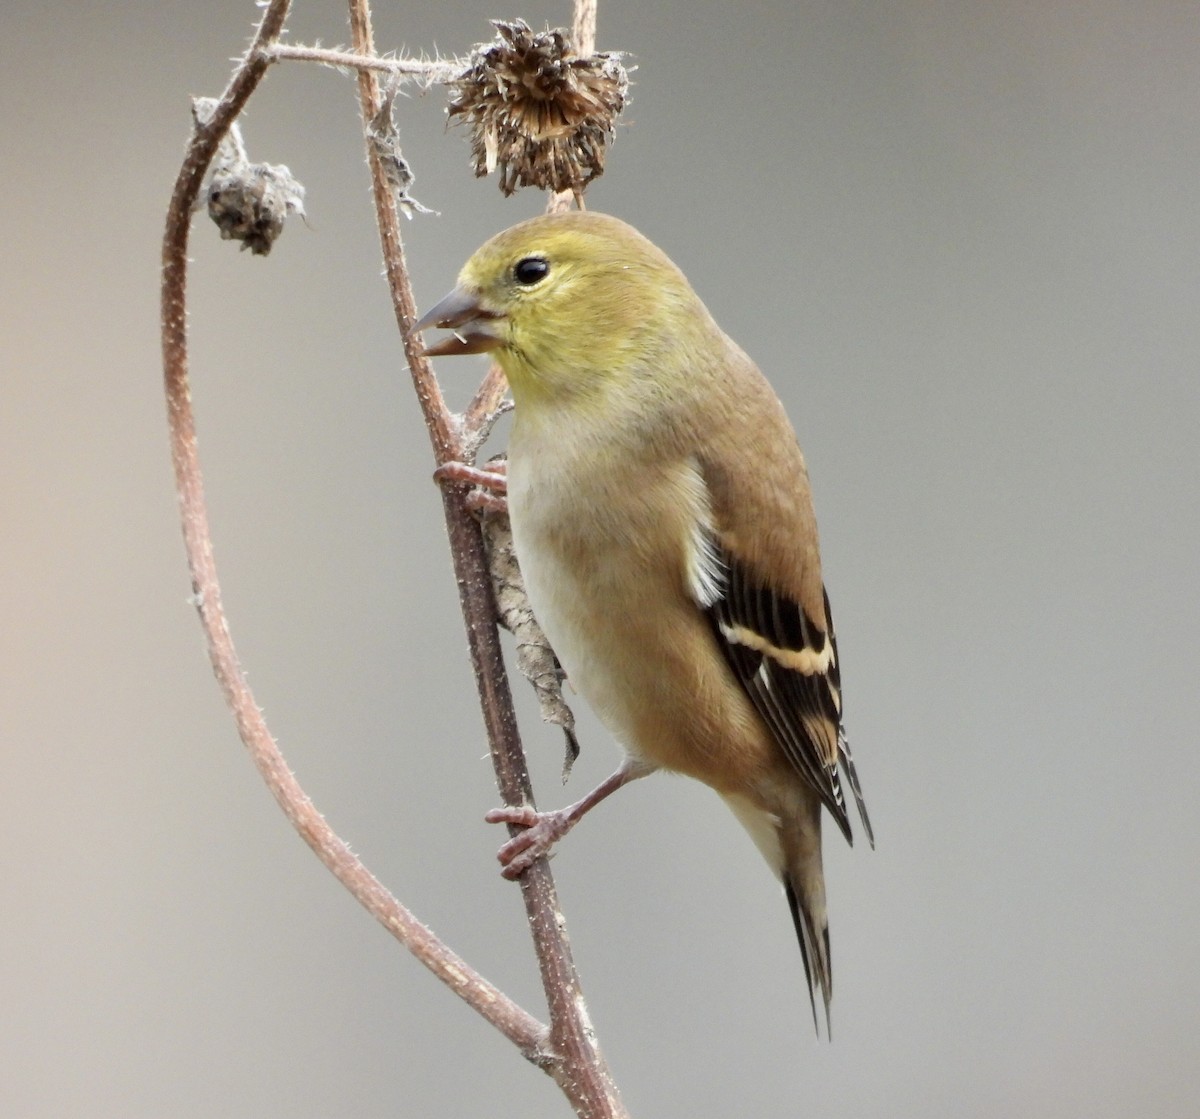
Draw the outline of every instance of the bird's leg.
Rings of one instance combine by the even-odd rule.
[[[653,772],[654,767],[641,762],[627,759],[616,771],[576,803],[557,811],[541,813],[530,806],[512,806],[490,810],[484,817],[488,823],[504,823],[524,829],[502,846],[497,856],[502,866],[502,875],[509,879],[516,879],[539,858],[549,853],[556,843],[591,809],[629,782]]]
[[[506,462],[499,460],[489,464],[489,469],[481,469],[462,462],[454,461],[442,464],[433,473],[434,480],[441,484],[467,484],[475,487],[467,493],[465,500],[469,508],[478,511],[497,513],[507,513],[507,495]]]

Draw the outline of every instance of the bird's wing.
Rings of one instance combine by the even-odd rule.
[[[827,596],[823,594],[820,619],[811,617],[796,601],[760,580],[718,537],[711,546],[724,574],[721,591],[706,608],[716,640],[726,660],[789,761],[819,794],[849,842],[853,839],[838,768],[846,775],[869,841],[874,842],[855,768],[841,727],[841,692],[836,640],[830,621]]]
[[[698,454],[696,463],[708,496],[707,522],[696,530],[706,538],[694,554],[706,555],[711,576],[695,598],[708,617],[720,651],[790,762],[818,793],[849,842],[852,836],[841,779],[843,774],[853,794],[869,842],[873,836],[854,766],[841,725],[842,701],[837,644],[820,569],[817,534],[804,462],[781,405],[757,372],[739,387],[746,412],[728,428],[708,433],[710,455]],[[782,457],[750,476],[734,473],[718,464],[736,460],[730,452],[732,442],[750,436]]]

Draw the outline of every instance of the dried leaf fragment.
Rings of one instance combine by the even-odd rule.
[[[499,170],[499,186],[507,196],[521,186],[533,186],[554,191],[578,191],[603,172],[607,145],[613,137],[615,121],[627,101],[629,77],[620,52],[605,52],[582,57],[575,53],[568,32],[561,28],[534,33],[524,21],[494,21],[496,40],[473,49],[466,72],[453,83],[449,116],[471,125],[473,166],[478,177]]]
[[[393,78],[382,97],[379,111],[371,118],[366,131],[367,139],[380,163],[385,178],[393,193],[395,204],[410,221],[414,213],[431,214],[438,213],[417,201],[409,192],[415,178],[410,166],[402,154],[393,114],[394,101],[399,88],[398,78]]]

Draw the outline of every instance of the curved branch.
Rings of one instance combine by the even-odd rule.
[[[222,608],[197,449],[197,439],[189,392],[186,306],[187,252],[191,213],[216,147],[268,69],[269,47],[281,31],[289,6],[288,0],[273,0],[264,14],[253,43],[206,124],[196,126],[170,200],[164,236],[161,302],[163,361],[172,454],[193,592],[213,668],[254,764],[289,820],[321,860],[377,920],[430,970],[537,1063],[547,1062],[548,1029],[462,960],[394,898],[334,832],[307,797],[286,764],[246,683]]]

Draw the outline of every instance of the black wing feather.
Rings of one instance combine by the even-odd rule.
[[[839,767],[850,785],[869,843],[875,845],[857,774],[841,726],[840,676],[834,632],[816,624],[797,603],[758,581],[715,539],[710,540],[714,555],[720,562],[722,593],[706,607],[715,638],[728,664],[793,766],[815,788],[849,843],[853,835],[839,775]],[[807,672],[787,666],[780,659],[737,638],[750,633],[775,650],[796,653],[806,650],[818,658],[829,641],[832,655],[827,670]],[[832,755],[836,760],[830,765],[824,760]],[[825,596],[826,619],[831,618]]]

